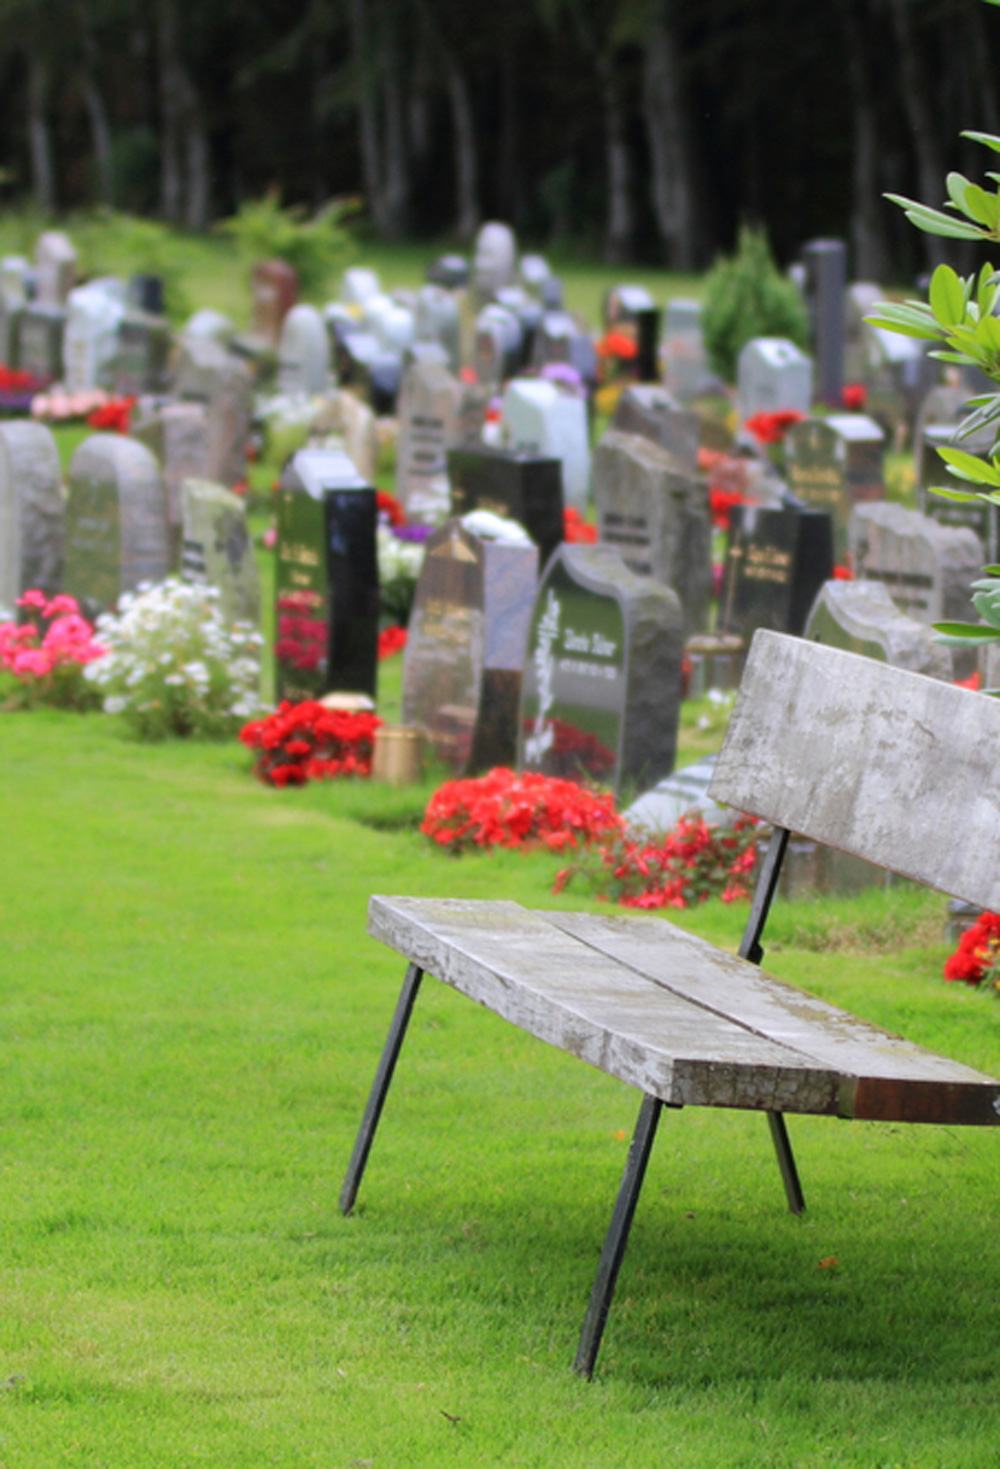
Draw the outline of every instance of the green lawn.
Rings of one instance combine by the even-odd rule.
[[[668,1115],[660,1132],[594,1383],[578,1381],[568,1369],[638,1101],[636,1093],[524,1035],[432,981],[422,993],[355,1217],[337,1214],[338,1188],[401,975],[401,962],[363,933],[369,891],[509,897],[540,906],[579,905],[577,895],[549,896],[554,858],[509,854],[451,860],[415,832],[423,793],[344,783],[278,793],[253,782],[242,747],[130,743],[109,718],[40,712],[0,716],[4,800],[2,1102],[0,1114],[0,1467],[207,1466],[217,1469],[470,1465],[591,1466],[995,1466],[1000,1239],[994,1236],[998,1139],[982,1132],[791,1119],[809,1212],[788,1216],[762,1118],[697,1110]],[[778,907],[767,962],[779,973],[977,1066],[1000,1069],[999,1011],[988,997],[940,982],[942,900],[899,888],[887,896]],[[745,913],[713,904],[683,918],[716,940],[735,945]]]

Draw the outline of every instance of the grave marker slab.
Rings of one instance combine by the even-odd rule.
[[[422,286],[417,295],[414,323],[415,343],[437,343],[447,354],[447,365],[456,373],[460,365],[460,329],[458,307],[452,293],[440,285],[429,284]]]
[[[302,304],[290,308],[282,325],[279,349],[278,386],[281,393],[315,396],[323,395],[329,387],[330,359],[327,330],[320,312],[313,306]]]
[[[845,318],[845,295],[847,276],[847,248],[844,241],[835,239],[817,239],[806,244],[803,250],[803,262],[805,266],[805,300],[810,319],[812,341],[816,359],[816,396],[822,402],[833,408],[840,407],[844,380]]]
[[[208,472],[208,446],[207,415],[204,403],[176,402],[140,398],[137,416],[132,429],[132,436],[155,453],[161,467],[165,495],[171,566],[176,565],[180,549],[182,518],[182,487],[187,478],[206,479]]]
[[[594,458],[594,490],[599,542],[616,547],[628,567],[637,574],[648,575],[672,589],[681,601],[685,637],[707,628],[712,584],[711,559],[712,529],[706,484],[685,471],[679,461],[650,439],[609,428],[596,447]]]
[[[732,506],[718,617],[719,630],[740,635],[747,646],[754,631],[761,627],[801,636],[811,607],[821,586],[833,576],[833,534],[831,518],[825,511],[743,505]]]
[[[552,364],[564,363],[575,369],[584,385],[594,387],[597,379],[597,358],[593,340],[590,335],[570,313],[562,310],[547,310],[543,314],[535,336],[533,364],[538,370]]]
[[[59,455],[53,435],[45,425],[27,420],[0,421],[0,606],[13,613],[18,596],[32,587],[53,596],[59,589],[63,554],[63,528],[64,516]]]
[[[220,608],[225,622],[241,621],[259,625],[261,606],[260,578],[243,502],[220,484],[188,477],[182,486],[182,523],[183,529],[181,567],[183,579],[194,584],[215,586],[221,593]]]
[[[71,392],[110,385],[118,346],[118,334],[124,311],[122,296],[112,290],[98,288],[97,283],[73,289],[69,294],[63,342],[64,376],[66,387]]]
[[[522,451],[481,447],[463,446],[448,451],[447,461],[452,513],[460,517],[475,509],[485,509],[518,521],[526,530],[539,549],[543,567],[563,536],[563,501],[560,462],[555,459],[536,456]]]
[[[280,338],[282,325],[287,314],[296,303],[298,295],[297,275],[293,267],[281,260],[268,260],[255,265],[251,279],[251,294],[252,304],[251,333],[277,348]]]
[[[523,674],[518,753],[519,767],[571,779],[600,781],[618,788],[647,789],[672,770],[675,758],[683,642],[681,610],[677,596],[667,588],[629,571],[614,547],[565,544],[554,554],[543,575],[532,615]]]
[[[43,306],[57,308],[63,307],[75,283],[77,258],[76,250],[68,236],[60,231],[45,231],[37,238],[35,254],[36,286],[36,301]]]
[[[637,384],[626,387],[619,397],[610,420],[610,428],[626,433],[639,434],[654,442],[671,454],[687,473],[695,474],[700,437],[700,419],[694,412],[682,409],[666,388],[649,384]]]
[[[730,823],[734,814],[731,809],[719,806],[707,793],[714,770],[718,754],[712,753],[672,773],[642,795],[623,814],[630,831],[657,834],[669,832],[683,816],[700,815],[709,825]]]
[[[44,384],[63,377],[63,340],[66,322],[66,311],[61,307],[31,302],[20,311],[17,322],[17,357],[19,369],[31,373],[33,377]]]
[[[663,361],[665,387],[682,403],[691,401],[705,391],[710,379],[701,325],[701,301],[675,298],[667,302],[664,328]]]
[[[492,300],[499,289],[510,284],[514,276],[517,250],[515,236],[509,225],[491,220],[481,226],[476,238],[472,274],[474,291],[481,305]]]
[[[894,603],[912,618],[927,625],[941,619],[978,621],[970,600],[970,583],[980,575],[985,558],[981,542],[969,528],[943,526],[929,517],[890,501],[857,506],[850,517],[850,546],[856,580],[883,582]]]
[[[64,590],[75,596],[88,617],[113,609],[122,593],[135,591],[141,582],[160,582],[168,575],[169,561],[166,509],[161,473],[154,454],[144,445],[118,434],[98,433],[83,441],[72,455],[69,471],[69,496],[66,508],[65,535]]]
[[[525,644],[537,584],[538,552],[534,544],[508,544],[483,540],[452,519],[428,539],[408,629],[403,669],[403,723],[419,727],[439,760],[455,775],[469,774],[498,765],[512,766],[516,754],[518,709]]]
[[[589,499],[591,464],[586,400],[581,394],[565,390],[550,381],[534,378],[514,378],[507,384],[502,404],[501,421],[504,440],[512,448],[561,461],[564,502],[584,515]]]
[[[749,340],[739,352],[737,386],[737,413],[741,424],[756,413],[792,410],[807,415],[811,406],[813,369],[812,360],[788,339],[760,337]]]
[[[313,699],[335,690],[375,694],[377,641],[379,610],[375,491],[360,475],[344,451],[301,449],[292,457],[283,475],[279,493],[276,586],[276,641],[277,692],[279,699]]]
[[[169,355],[171,342],[169,325],[166,318],[138,312],[129,312],[124,315],[119,326],[114,372],[115,386],[119,393],[131,396],[164,392],[167,384]]]
[[[882,498],[884,494],[882,463],[884,432],[874,420],[862,414],[843,414],[820,418],[808,418],[792,426],[785,437],[785,460],[788,483],[794,494],[814,508],[829,511],[833,518],[835,554],[842,562],[847,550],[847,529],[850,512],[856,504]]]
[[[450,488],[448,478],[447,451],[458,439],[457,425],[462,401],[462,385],[447,369],[438,365],[415,363],[404,373],[399,406],[400,431],[397,454],[396,495],[404,507],[408,520],[422,524],[437,524],[447,516],[450,506]]]
[[[897,608],[884,584],[878,582],[837,580],[824,583],[809,614],[804,634],[805,638],[871,657],[894,666],[948,681],[953,678],[953,661],[950,649],[935,642],[928,626],[909,617]]]
[[[314,420],[313,432],[321,436],[337,435],[341,440],[343,448],[365,482],[374,485],[379,449],[378,431],[375,416],[371,408],[352,392],[344,388],[327,393]]]

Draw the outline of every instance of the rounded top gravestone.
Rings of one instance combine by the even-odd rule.
[[[330,367],[329,339],[322,315],[315,307],[301,304],[291,308],[282,325],[279,349],[278,387],[281,392],[311,396],[323,395],[329,385]]]
[[[32,587],[51,595],[59,588],[63,545],[63,505],[60,487],[60,462],[53,434],[46,426],[25,419],[0,423],[0,607],[12,613],[18,596]]]
[[[193,339],[207,339],[227,346],[235,333],[235,325],[226,315],[212,308],[200,308],[189,317],[182,330],[182,337]]]
[[[510,284],[514,275],[516,259],[516,239],[509,225],[494,221],[482,225],[476,239],[473,268],[473,284],[478,297],[484,301],[491,299],[500,288]]]
[[[165,496],[159,465],[152,451],[134,440],[112,433],[96,433],[79,445],[74,453],[69,468],[69,496],[66,513],[64,589],[76,598],[88,616],[113,609],[122,593],[135,591],[142,582],[160,582],[168,574],[169,558]]]

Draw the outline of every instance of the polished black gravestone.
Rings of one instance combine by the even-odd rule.
[[[341,450],[303,449],[294,455],[284,471],[279,494],[276,578],[276,670],[278,699],[298,700],[316,698],[335,690],[375,694],[379,602],[376,548],[376,492],[359,475],[350,458]]]
[[[473,510],[484,509],[518,521],[527,531],[539,549],[543,566],[563,538],[563,498],[561,461],[542,457],[528,451],[463,446],[448,451],[447,461],[452,513],[459,517]]]
[[[402,717],[405,724],[419,727],[435,755],[456,776],[514,763],[517,739],[517,720],[526,637],[537,584],[538,550],[532,543],[514,544],[486,541],[466,531],[458,520],[451,520],[429,537],[409,623],[403,667]]]
[[[558,549],[544,572],[532,614],[523,674],[518,747],[518,767],[583,782],[593,781],[634,792],[648,789],[673,769],[675,761],[683,644],[683,619],[676,593],[628,570],[618,551],[608,546],[565,544]]]
[[[803,634],[809,611],[823,583],[833,576],[833,531],[830,513],[787,506],[774,508],[746,505],[732,507],[718,616],[718,630],[741,635],[747,643],[755,629],[764,628],[796,635]]]

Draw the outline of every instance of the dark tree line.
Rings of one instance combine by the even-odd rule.
[[[986,157],[957,138],[962,127],[1000,132],[995,81],[1000,53],[1000,14],[966,0],[686,0],[376,0],[0,0],[0,158],[7,198],[30,197],[46,212],[94,203],[112,204],[200,230],[250,197],[277,187],[285,203],[317,205],[334,196],[362,196],[370,229],[381,238],[470,236],[483,218],[503,217],[533,241],[601,249],[610,261],[641,260],[698,269],[731,245],[740,221],[764,226],[784,259],[811,235],[847,235],[858,277],[898,278],[938,258],[940,242],[916,236],[880,196],[888,189],[940,204],[948,167],[979,175]]]

